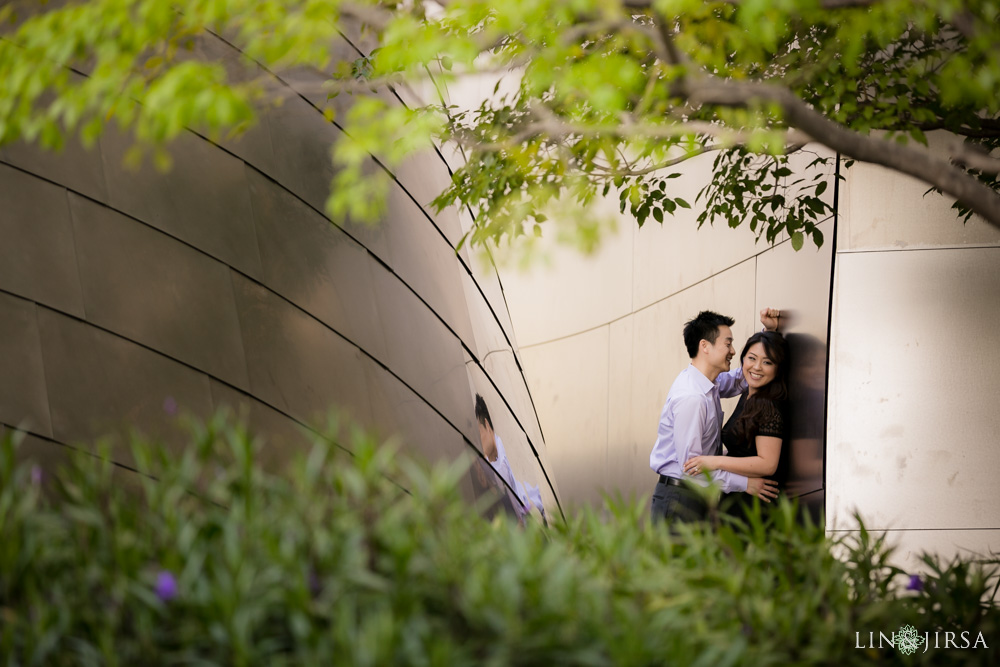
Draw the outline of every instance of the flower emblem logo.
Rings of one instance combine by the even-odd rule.
[[[895,646],[903,655],[910,655],[916,652],[917,648],[922,644],[924,640],[913,626],[909,625],[905,625],[896,633],[895,642]]]

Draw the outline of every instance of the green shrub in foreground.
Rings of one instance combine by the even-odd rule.
[[[996,664],[1000,634],[993,563],[927,560],[934,574],[917,580],[889,566],[884,541],[867,533],[851,542],[830,540],[820,526],[796,520],[792,505],[780,505],[763,519],[683,530],[678,536],[648,523],[645,505],[619,503],[605,512],[584,511],[549,528],[530,522],[524,528],[502,517],[488,523],[458,494],[457,483],[467,469],[460,462],[427,470],[356,430],[346,453],[322,440],[278,475],[257,466],[253,440],[241,427],[218,418],[192,435],[191,445],[180,455],[135,439],[131,447],[138,467],[157,477],[124,476],[102,458],[74,455],[72,467],[42,477],[30,464],[16,466],[10,437],[0,449],[0,662],[9,665],[217,664],[222,665],[686,665],[867,664],[874,660],[912,664]],[[869,648],[869,633],[890,635],[908,624],[922,632],[981,632],[989,648],[919,650],[908,658],[892,647]]]

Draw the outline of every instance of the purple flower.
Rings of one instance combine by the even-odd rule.
[[[310,592],[313,598],[318,597],[322,591],[323,585],[321,579],[315,570],[311,569],[308,576],[308,581]]]
[[[31,482],[34,486],[38,486],[41,484],[43,477],[42,469],[37,465],[32,465],[30,472],[30,478]]]
[[[919,574],[912,574],[910,578],[909,582],[906,588],[907,590],[911,590],[919,592],[924,590],[924,584]]]
[[[169,570],[161,570],[157,575],[154,590],[156,594],[162,601],[166,602],[176,597],[178,590],[177,582],[175,576]]]
[[[178,406],[177,401],[171,396],[167,396],[164,400],[163,405],[163,409],[166,414],[173,416],[177,414]]]

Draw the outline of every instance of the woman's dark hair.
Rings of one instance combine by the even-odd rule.
[[[742,413],[736,424],[738,432],[749,442],[754,438],[760,422],[769,411],[779,410],[788,395],[787,379],[788,375],[788,347],[784,338],[779,332],[765,331],[752,335],[747,341],[740,355],[741,367],[750,348],[757,343],[762,343],[766,355],[775,365],[776,373],[774,379],[748,397]]]

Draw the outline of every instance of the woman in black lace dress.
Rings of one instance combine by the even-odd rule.
[[[778,472],[784,428],[783,408],[787,393],[787,345],[781,334],[773,331],[762,331],[750,337],[740,354],[744,378],[749,386],[741,395],[737,407],[722,429],[722,440],[727,450],[726,456],[699,456],[689,459],[685,464],[685,472],[692,475],[711,470],[724,470],[750,477],[775,477]],[[779,484],[783,475],[777,474]]]

